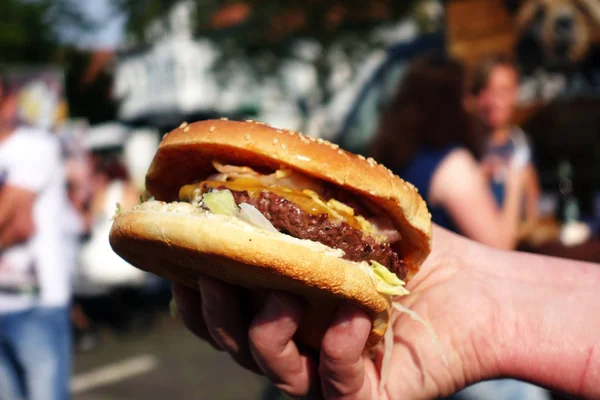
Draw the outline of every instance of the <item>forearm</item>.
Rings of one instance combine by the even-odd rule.
[[[514,377],[570,394],[591,398],[600,398],[600,299],[600,266],[596,265],[516,253],[497,252],[488,259],[487,266],[494,282],[492,296],[497,302],[499,311],[494,325],[496,340],[496,359],[500,360],[495,375]]]
[[[501,214],[501,233],[505,238],[505,245],[500,247],[506,249],[514,249],[516,245],[517,235],[520,218],[520,208],[522,192],[519,188],[514,185],[508,184],[506,194],[504,205]]]

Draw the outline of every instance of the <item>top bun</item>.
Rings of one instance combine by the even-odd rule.
[[[198,122],[190,124],[184,123],[178,128],[165,135],[152,162],[146,177],[146,190],[158,200],[168,202],[178,200],[179,189],[184,185],[200,180],[215,172],[211,161],[235,165],[276,169],[284,167],[333,184],[368,199],[385,211],[401,234],[401,255],[409,269],[407,280],[414,275],[431,250],[431,218],[425,203],[413,185],[404,181],[373,159],[350,153],[327,141],[310,137],[294,131],[273,128],[264,123],[251,121],[241,122],[222,119]]]

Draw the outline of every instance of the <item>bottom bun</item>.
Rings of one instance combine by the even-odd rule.
[[[233,217],[210,214],[187,203],[166,203],[151,201],[137,206],[131,211],[121,213],[115,218],[110,235],[110,242],[115,252],[134,266],[196,289],[199,275],[204,275],[251,289],[258,294],[265,288],[294,293],[306,299],[306,306],[296,338],[300,342],[315,348],[319,348],[324,332],[330,324],[341,301],[348,300],[363,308],[370,316],[373,323],[366,347],[370,348],[379,342],[387,329],[390,307],[389,299],[377,292],[369,276],[354,263],[341,258],[341,252],[315,242],[297,239],[287,235],[264,231]]]

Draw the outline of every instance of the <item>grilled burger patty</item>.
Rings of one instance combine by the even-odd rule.
[[[295,204],[269,191],[262,191],[258,197],[251,197],[247,191],[231,191],[235,200],[236,204],[247,203],[259,210],[272,224],[279,231],[297,238],[311,240],[324,244],[330,247],[343,250],[345,259],[357,262],[374,260],[387,267],[390,271],[395,273],[401,280],[407,276],[407,267],[396,252],[392,249],[388,243],[380,243],[374,238],[366,234],[344,222],[329,221],[327,214],[314,215],[305,212]]]

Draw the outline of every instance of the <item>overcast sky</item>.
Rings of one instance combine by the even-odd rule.
[[[58,28],[58,32],[63,42],[77,46],[78,48],[90,50],[113,49],[119,46],[124,39],[124,35],[126,19],[125,15],[114,10],[111,4],[111,0],[69,0],[73,5],[73,7],[77,7],[92,21],[96,24],[97,28],[93,30],[84,30],[70,24],[62,23]]]

